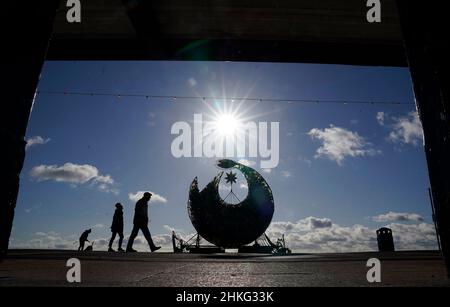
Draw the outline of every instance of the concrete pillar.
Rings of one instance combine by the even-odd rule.
[[[412,80],[417,107],[424,131],[424,142],[429,175],[439,237],[448,273],[450,272],[450,127],[449,122],[450,100],[450,82],[449,73],[450,41],[448,33],[449,24],[445,2],[432,1],[428,2],[401,0],[397,0],[397,5],[403,36],[405,49]]]
[[[19,187],[19,176],[22,169],[25,155],[25,142],[24,138],[38,82],[52,30],[53,22],[59,0],[37,0],[35,1],[8,1],[2,9],[11,20],[4,25],[6,34],[2,39],[2,50],[7,52],[3,57],[1,94],[0,137],[2,141],[2,164],[0,192],[0,260],[7,252]]]

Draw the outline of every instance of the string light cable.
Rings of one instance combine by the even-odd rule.
[[[414,103],[402,101],[388,100],[384,101],[370,100],[351,100],[337,99],[333,100],[323,99],[281,98],[268,98],[246,97],[227,97],[205,96],[166,95],[144,94],[121,93],[101,92],[64,91],[37,90],[36,95],[53,95],[76,96],[88,96],[95,97],[93,96],[114,97],[120,99],[125,97],[132,98],[159,99],[166,99],[174,101],[207,101],[211,100],[220,101],[240,101],[263,102],[302,103],[307,104],[340,104],[347,105],[345,104],[362,105],[401,105],[414,106]]]

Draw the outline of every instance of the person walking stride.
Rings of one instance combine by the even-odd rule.
[[[148,202],[150,201],[152,194],[148,192],[145,192],[142,198],[137,201],[135,208],[135,212],[133,222],[134,225],[128,242],[126,252],[137,252],[133,248],[133,243],[140,229],[141,230],[149,245],[151,252],[153,252],[161,248],[160,246],[155,246],[150,233],[148,226],[149,219],[148,218]]]
[[[123,207],[121,203],[116,203],[115,207],[116,207],[113,217],[113,219],[111,227],[112,236],[109,242],[109,247],[108,251],[111,252],[115,252],[115,251],[112,247],[112,246],[117,234],[119,235],[118,250],[120,252],[125,252],[122,248],[122,242],[124,237],[123,232],[124,223],[123,222]]]

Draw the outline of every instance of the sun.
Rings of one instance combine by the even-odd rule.
[[[240,123],[239,119],[235,116],[232,114],[226,113],[222,113],[224,114],[219,114],[216,118],[213,123],[214,127],[214,130],[220,135],[225,136],[234,135],[237,131],[239,129]]]
[[[232,99],[231,104],[226,100],[222,101],[218,100],[214,100],[209,103],[203,100],[203,102],[210,112],[206,114],[207,119],[204,131],[206,135],[211,136],[221,142],[228,140],[235,137],[237,142],[245,142],[243,134],[248,128],[248,123],[261,115],[253,113],[254,114],[249,115],[250,110],[254,108],[256,104],[250,104],[246,105],[245,98],[238,102]]]

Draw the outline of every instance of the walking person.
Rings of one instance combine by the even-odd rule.
[[[117,234],[119,236],[118,249],[119,252],[125,252],[122,248],[122,242],[124,237],[123,232],[124,223],[123,222],[123,207],[121,203],[116,203],[115,207],[116,207],[113,217],[111,228],[112,235],[110,240],[109,242],[109,246],[108,251],[111,252],[115,252],[115,251],[112,247]]]
[[[135,208],[135,212],[133,222],[133,228],[128,242],[126,252],[137,252],[133,248],[133,243],[140,229],[141,230],[149,245],[151,252],[153,252],[161,248],[160,246],[155,246],[148,228],[148,221],[149,223],[148,214],[148,202],[150,201],[152,194],[148,192],[145,192],[142,198],[137,201]]]

